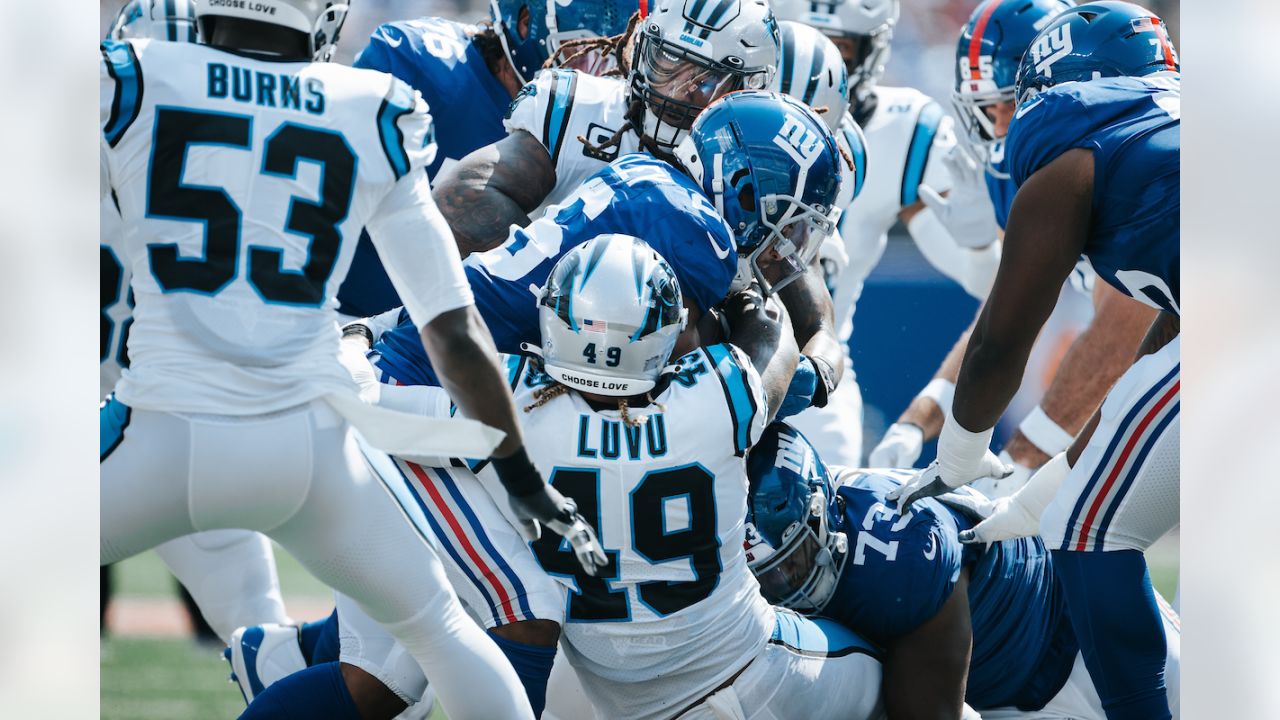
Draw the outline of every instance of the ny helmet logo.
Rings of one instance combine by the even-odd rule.
[[[1037,73],[1041,74],[1048,78],[1052,77],[1052,64],[1069,55],[1074,50],[1070,30],[1071,24],[1065,23],[1040,35],[1031,49],[1033,59]]]
[[[784,118],[784,124],[773,139],[774,144],[778,146],[788,153],[796,163],[805,168],[810,167],[821,153],[821,136],[811,128],[806,128],[796,118],[789,116]]]

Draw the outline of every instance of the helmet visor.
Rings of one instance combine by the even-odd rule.
[[[704,59],[676,46],[657,39],[646,38],[642,45],[638,71],[648,91],[664,102],[660,104],[650,102],[650,108],[663,122],[682,129],[689,129],[697,114],[714,100],[732,90],[740,88],[741,75],[727,68],[713,66]]]
[[[834,209],[829,215],[791,196],[781,195],[768,195],[761,199],[763,223],[768,232],[767,238],[749,257],[752,272],[766,295],[777,292],[806,272],[827,237],[835,231]],[[779,206],[787,208],[775,224],[769,219],[778,215],[776,210]]]
[[[816,569],[816,559],[821,548],[818,538],[811,528],[805,525],[802,530],[792,535],[782,548],[769,557],[761,566],[753,569],[764,596],[770,603],[779,604],[804,590],[809,583]]]

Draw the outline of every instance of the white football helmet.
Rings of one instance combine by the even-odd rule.
[[[838,132],[843,117],[848,108],[848,75],[839,51],[827,37],[812,27],[793,21],[780,21],[779,25],[781,37],[782,54],[774,89],[797,99],[814,109],[825,108],[819,115],[833,132]]]
[[[771,9],[764,0],[657,0],[642,22],[634,46],[628,83],[640,117],[632,117],[648,150],[670,156],[691,127],[696,116],[714,100],[734,90],[770,88],[781,55],[778,29]]]
[[[327,0],[253,0],[249,2],[228,2],[224,0],[194,0],[196,15],[202,37],[207,41],[212,37],[212,25],[218,17],[234,17],[278,26],[303,33],[309,40],[309,48],[314,60],[320,62],[328,61],[333,53],[349,8],[349,4]]]
[[[882,75],[889,58],[892,33],[900,13],[899,0],[837,0],[813,2],[809,0],[773,0],[774,11],[779,20],[791,20],[812,26],[837,41],[838,46],[852,44],[852,57],[846,61],[850,87],[849,98],[855,117],[860,117],[859,111],[873,95],[875,86]]]
[[[112,23],[107,37],[120,41],[131,39],[150,39],[177,42],[197,42],[196,19],[193,0],[130,0],[120,9]]]
[[[569,251],[554,266],[540,294],[541,355],[545,372],[560,383],[579,391],[608,396],[625,397],[645,393],[656,385],[688,317],[676,275],[667,263],[644,241],[627,235],[611,234],[596,237]]]

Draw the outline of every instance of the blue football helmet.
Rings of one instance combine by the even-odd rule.
[[[1151,11],[1131,3],[1108,0],[1075,7],[1057,16],[1033,40],[1022,60],[1014,92],[1020,106],[1038,92],[1063,83],[1109,77],[1140,77],[1159,72],[1180,72],[1177,54],[1163,21]]]
[[[959,36],[953,103],[958,117],[974,143],[980,145],[989,144],[997,140],[993,119],[987,115],[985,108],[996,103],[1012,102],[1021,59],[1034,38],[1053,18],[1076,5],[1070,0],[986,0],[974,10]]]
[[[676,159],[699,185],[734,232],[739,256],[739,272],[732,289],[743,289],[755,278],[767,296],[804,274],[823,241],[835,228],[843,160],[830,129],[813,111],[794,98],[769,91],[748,90],[729,93],[703,110],[676,151]]]
[[[812,446],[802,434],[784,422],[773,422],[748,456],[749,491],[744,547],[749,568],[757,578],[763,594],[771,603],[804,612],[820,611],[834,594],[847,554],[847,537],[836,529],[841,525],[841,510],[830,475]]]
[[[108,38],[120,41],[145,38],[168,41],[196,43],[198,36],[194,2],[190,0],[130,0],[118,12],[109,29]]]
[[[640,0],[573,0],[563,3],[558,0],[490,0],[490,15],[499,39],[521,84],[528,83],[562,43],[577,38],[618,35],[625,31],[630,18],[638,9]],[[523,9],[528,11],[528,27],[525,35],[519,34],[520,16]]]

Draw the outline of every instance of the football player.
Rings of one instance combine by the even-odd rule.
[[[849,264],[834,281],[834,319],[839,325],[836,362],[850,380],[839,384],[823,408],[807,410],[793,419],[831,460],[855,466],[862,463],[862,413],[860,392],[853,377],[847,343],[852,333],[852,316],[864,281],[883,253],[889,228],[901,220],[927,259],[938,269],[961,284],[970,294],[981,297],[989,286],[999,257],[998,245],[975,250],[958,246],[926,202],[930,199],[921,184],[945,193],[951,186],[942,160],[956,145],[951,121],[940,105],[913,88],[886,87],[878,83],[888,59],[891,39],[899,14],[898,0],[866,0],[862,2],[812,3],[807,0],[780,0],[772,3],[778,18],[810,25],[827,35],[842,53],[849,78],[849,100],[852,119],[863,131],[870,160],[858,201],[843,209],[840,228]]]
[[[957,718],[964,703],[979,711],[983,719],[1048,719],[1104,720],[1104,711],[1081,657],[1049,551],[1039,537],[1003,540],[984,545],[964,545],[960,539],[991,505],[984,497],[968,489],[915,503],[909,511],[898,513],[886,495],[912,476],[907,470],[867,471],[826,466],[805,437],[785,423],[773,423],[749,457],[748,559],[769,601],[836,620],[884,648],[884,701],[891,718]],[[1157,595],[1166,642],[1170,702],[1177,704],[1180,648],[1179,618]]]
[[[535,560],[561,587],[562,644],[600,718],[869,717],[878,704],[878,663],[871,647],[847,630],[770,607],[760,594],[742,555],[746,486],[744,457],[786,392],[797,355],[785,318],[755,293],[736,294],[726,305],[729,343],[704,346],[673,362],[671,355],[687,319],[676,272],[642,240],[620,235],[602,235],[570,250],[553,267],[537,301],[542,341],[528,349],[532,357],[507,356],[512,392],[523,409],[535,462],[591,516],[609,549],[604,575],[592,578],[570,564],[568,551],[555,540],[532,543]],[[343,621],[385,636],[385,631],[340,607]]]
[[[1179,257],[1180,77],[1177,56],[1162,21],[1147,9],[1124,2],[1096,2],[1060,14],[1041,31],[1024,55],[1017,82],[1018,107],[1007,140],[1008,164],[1018,188],[1009,217],[1001,268],[990,298],[975,327],[958,378],[953,406],[940,434],[937,460],[891,496],[906,510],[916,500],[1006,469],[987,449],[993,427],[1018,384],[1030,346],[1057,299],[1057,289],[1083,253],[1103,281],[1160,311],[1134,361],[1066,452],[1049,461],[1014,497],[1003,499],[1000,525],[1012,517],[1037,519],[1067,596],[1067,606],[1086,662],[1109,718],[1170,718],[1165,689],[1165,640],[1142,552],[1178,522],[1179,334]]]
[[[389,460],[356,436],[352,423],[384,447],[407,450],[470,446],[480,457],[490,455],[524,530],[535,536],[540,523],[568,535],[590,570],[604,555],[572,503],[546,484],[524,450],[512,403],[477,316],[449,232],[433,205],[424,168],[432,159],[430,117],[417,94],[391,76],[327,64],[347,9],[313,0],[258,0],[250,4],[196,4],[203,45],[136,40],[103,42],[101,67],[102,195],[115,194],[136,303],[129,341],[130,366],[101,410],[101,561],[108,564],[195,530],[238,528],[263,531],[279,541],[319,579],[357,599],[370,616],[385,624],[436,682],[437,693],[455,717],[531,717],[513,671],[485,634],[467,623],[400,477],[388,473]],[[355,236],[364,225],[396,268],[398,285],[445,382],[455,393],[463,412],[503,431],[496,433],[474,421],[431,422],[364,406],[339,361],[333,294],[349,264]],[[331,677],[331,695],[314,699],[327,713],[350,702],[340,670]],[[396,440],[402,431],[439,434],[435,441]]]
[[[432,114],[437,156],[427,169],[431,178],[472,152],[505,138],[504,117],[515,94],[564,43],[590,36],[612,36],[623,32],[637,8],[637,0],[594,0],[590,2],[557,2],[553,0],[496,0],[490,3],[490,21],[486,24],[470,25],[432,16],[388,23],[376,28],[364,50],[355,59],[354,66],[388,72],[422,93]],[[340,313],[355,317],[371,316],[401,305],[367,235],[362,236],[346,280],[339,291]]]
[[[481,314],[491,328],[500,351],[515,353],[540,338],[539,311],[529,288],[542,287],[558,259],[597,234],[625,234],[648,237],[651,246],[671,263],[682,285],[684,308],[708,311],[728,294],[738,265],[732,249],[735,228],[763,248],[759,276],[778,282],[777,265],[793,274],[808,264],[782,252],[813,257],[806,240],[829,231],[835,221],[816,209],[834,207],[841,161],[833,137],[815,114],[795,100],[767,92],[737,92],[717,102],[699,117],[677,154],[683,159],[680,169],[646,154],[629,154],[608,165],[559,205],[551,207],[528,228],[516,228],[504,246],[468,257],[463,264]],[[491,633],[517,669],[536,711],[543,702],[564,612],[562,599],[507,523],[481,482],[465,467],[439,467],[397,459],[397,465],[413,486],[441,544],[446,571],[466,604]],[[378,372],[365,374],[378,403],[417,414],[438,414],[438,397],[419,390],[440,384],[431,360],[413,340],[413,325],[394,313],[350,326],[345,332],[374,343],[371,357]],[[344,661],[365,669],[406,703],[415,702],[417,693],[391,649],[364,639]],[[781,151],[779,144],[804,140],[805,155]],[[701,344],[692,328],[679,343],[689,350]],[[302,657],[290,651],[294,658],[279,663],[300,668]],[[269,681],[279,675],[258,670],[257,676]],[[735,184],[717,182],[724,176],[739,178]],[[615,360],[603,355],[597,360],[607,366]],[[232,652],[244,655],[243,648],[233,643]],[[259,663],[277,663],[261,654]],[[387,323],[401,323],[383,333]],[[725,208],[724,218],[712,206]]]
[[[780,60],[777,25],[765,0],[657,0],[642,21],[613,42],[627,60],[625,79],[592,76],[569,70],[542,73],[515,98],[506,123],[510,136],[498,143],[472,153],[450,172],[443,174],[435,194],[464,254],[493,247],[505,239],[511,225],[527,225],[527,214],[561,201],[599,168],[623,154],[641,150],[670,160],[699,112],[717,98],[733,90],[769,88]],[[774,286],[791,316],[804,359],[792,396],[821,406],[839,383],[843,369],[831,303],[819,271],[799,273],[789,287]],[[751,277],[752,254],[761,247],[747,238],[738,237],[743,279]],[[690,322],[696,327],[700,320],[695,313]]]
[[[182,583],[213,633],[225,644],[235,629],[246,624],[291,622],[284,609],[272,549],[266,537],[250,531],[227,529],[207,531],[171,540],[156,547],[157,554]],[[107,398],[129,362],[127,340],[132,320],[131,268],[125,261],[120,212],[114,197],[108,194],[101,201],[100,263],[101,319],[100,398]],[[190,0],[131,0],[122,7],[111,25],[110,40],[147,39],[175,42],[197,42],[194,2]],[[109,594],[109,566],[103,566],[103,609]]]
[[[976,157],[964,152],[953,153],[948,164],[954,189],[938,213],[958,242],[988,242],[1002,233],[1016,189],[1007,167],[1004,140],[1015,110],[1013,99],[1018,65],[1032,39],[1053,17],[1075,5],[1067,0],[988,0],[976,7],[959,37],[954,103]],[[1093,272],[1083,260],[1069,287],[1092,296],[1094,313],[1089,324],[1063,355],[1051,382],[1037,406],[1023,419],[1000,456],[1016,469],[1007,479],[978,481],[974,486],[993,498],[1017,491],[1033,471],[1066,448],[1119,375],[1127,368],[1156,311],[1104,283],[1092,282]],[[959,367],[970,334],[963,333],[932,380],[888,430],[869,458],[874,467],[909,467],[917,461],[924,442],[936,437],[948,412]],[[982,203],[973,197],[986,193],[996,214],[979,214]]]

